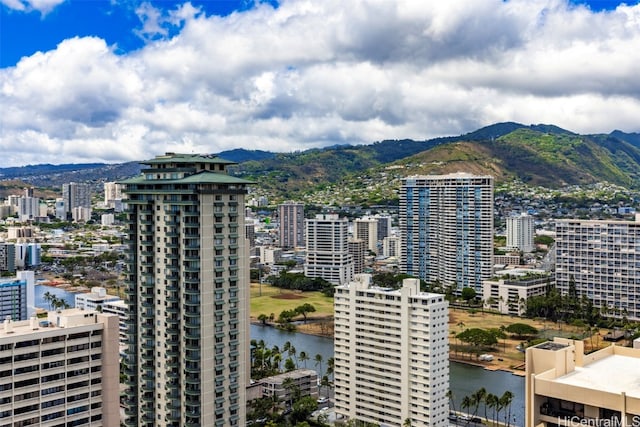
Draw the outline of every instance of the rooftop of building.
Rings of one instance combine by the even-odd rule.
[[[640,358],[618,355],[614,354],[589,364],[583,367],[576,367],[574,371],[555,379],[554,382],[571,386],[597,390],[619,394],[623,392],[628,396],[640,398]]]
[[[289,378],[296,379],[308,377],[313,376],[317,376],[317,371],[310,369],[298,369],[291,371],[261,379],[259,382],[267,382],[271,383],[275,382],[278,383],[283,381]]]
[[[180,184],[197,184],[201,183],[222,184],[251,184],[254,182],[232,176],[225,173],[221,173],[210,171],[201,171],[181,178],[169,179],[158,179],[148,180],[145,175],[141,175],[121,181],[120,183],[129,185],[136,184]]]
[[[59,312],[55,311],[48,312],[48,318],[34,318],[22,321],[11,321],[8,327],[6,323],[8,320],[4,319],[0,325],[0,340],[7,339],[29,335],[83,326],[99,323],[98,316],[117,316],[112,314],[102,314],[96,311],[86,310],[71,308]]]
[[[227,164],[236,164],[236,162],[224,159],[215,154],[196,154],[178,153],[168,152],[162,155],[158,155],[152,159],[139,162],[143,164],[157,164],[190,163],[204,163]]]
[[[568,345],[549,341],[542,343],[535,346],[535,348],[546,350],[556,351],[568,347]]]

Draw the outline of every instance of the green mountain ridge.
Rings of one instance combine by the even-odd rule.
[[[609,134],[580,135],[553,125],[544,124],[526,125],[513,122],[493,124],[463,135],[437,138],[421,141],[407,139],[379,141],[368,145],[344,145],[287,153],[276,153],[238,149],[218,153],[221,157],[238,163],[229,170],[234,175],[258,182],[255,192],[266,196],[273,202],[289,199],[311,200],[313,194],[320,195],[314,199],[331,199],[333,194],[349,189],[350,194],[346,199],[355,203],[369,200],[382,203],[396,200],[401,178],[409,175],[466,172],[477,174],[489,174],[495,177],[496,184],[516,180],[553,189],[569,185],[606,182],[632,189],[640,187],[640,134],[614,131]],[[42,168],[35,169],[36,175],[19,177],[25,182],[44,187],[72,181],[94,181],[98,190],[99,182],[122,179],[140,173],[140,167],[134,162],[120,165],[82,165],[83,171],[73,171],[69,165],[53,166],[48,164],[49,174]],[[0,170],[9,180],[9,168]]]

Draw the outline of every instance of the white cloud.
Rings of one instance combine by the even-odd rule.
[[[44,15],[48,13],[56,7],[61,4],[67,0],[0,0],[0,2],[9,8],[18,11],[26,12],[37,11]]]
[[[223,17],[208,17],[188,3],[170,13],[142,4],[138,11],[144,22],[141,32],[148,40],[164,36],[136,52],[118,57],[102,39],[78,38],[62,41],[55,50],[25,58],[15,67],[0,70],[0,105],[3,110],[0,150],[7,154],[5,164],[104,160],[109,162],[145,159],[166,151],[215,152],[236,148],[288,151],[344,143],[362,144],[388,138],[427,138],[465,133],[495,122],[552,123],[576,132],[640,131],[640,82],[637,78],[640,60],[640,6],[620,6],[615,11],[593,13],[585,7],[572,7],[562,0],[490,0],[426,2],[422,0],[322,0],[284,0],[277,9],[262,3],[252,10]],[[182,28],[176,36],[167,36],[167,26]]]

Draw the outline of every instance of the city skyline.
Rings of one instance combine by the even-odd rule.
[[[543,0],[425,2],[304,2],[296,0],[273,2],[224,1],[220,2],[109,2],[1,0],[2,26],[0,72],[0,107],[3,111],[0,146],[5,154],[5,167],[29,164],[138,161],[159,152],[214,153],[235,148],[259,149],[284,152],[342,144],[366,144],[385,139],[423,139],[465,133],[495,122],[551,123],[578,133],[606,133],[615,129],[637,133],[640,108],[637,74],[640,6],[638,2]]]

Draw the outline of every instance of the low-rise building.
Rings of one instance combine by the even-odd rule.
[[[118,296],[107,294],[106,289],[102,287],[92,287],[90,293],[79,293],[75,295],[75,307],[80,309],[95,310],[103,310],[103,305],[107,302],[120,300]]]
[[[483,303],[486,308],[498,311],[503,314],[523,316],[526,312],[526,305],[529,298],[536,296],[545,295],[550,288],[554,286],[555,281],[552,275],[542,270],[524,269],[513,269],[500,271],[496,273],[497,277],[490,280],[483,281],[483,293],[484,299]]]
[[[613,345],[589,354],[584,354],[584,341],[555,338],[553,342],[547,342],[528,348],[526,352],[525,407],[525,427],[570,426],[618,426],[622,427],[636,425],[640,419],[640,350]]]
[[[301,397],[309,396],[315,399],[318,397],[318,378],[316,370],[306,369],[298,369],[262,379],[259,382],[262,388],[262,396],[277,397],[278,401],[281,405],[285,405],[291,398],[290,393],[291,389],[286,383],[287,378],[292,380],[291,385],[299,389]]]

